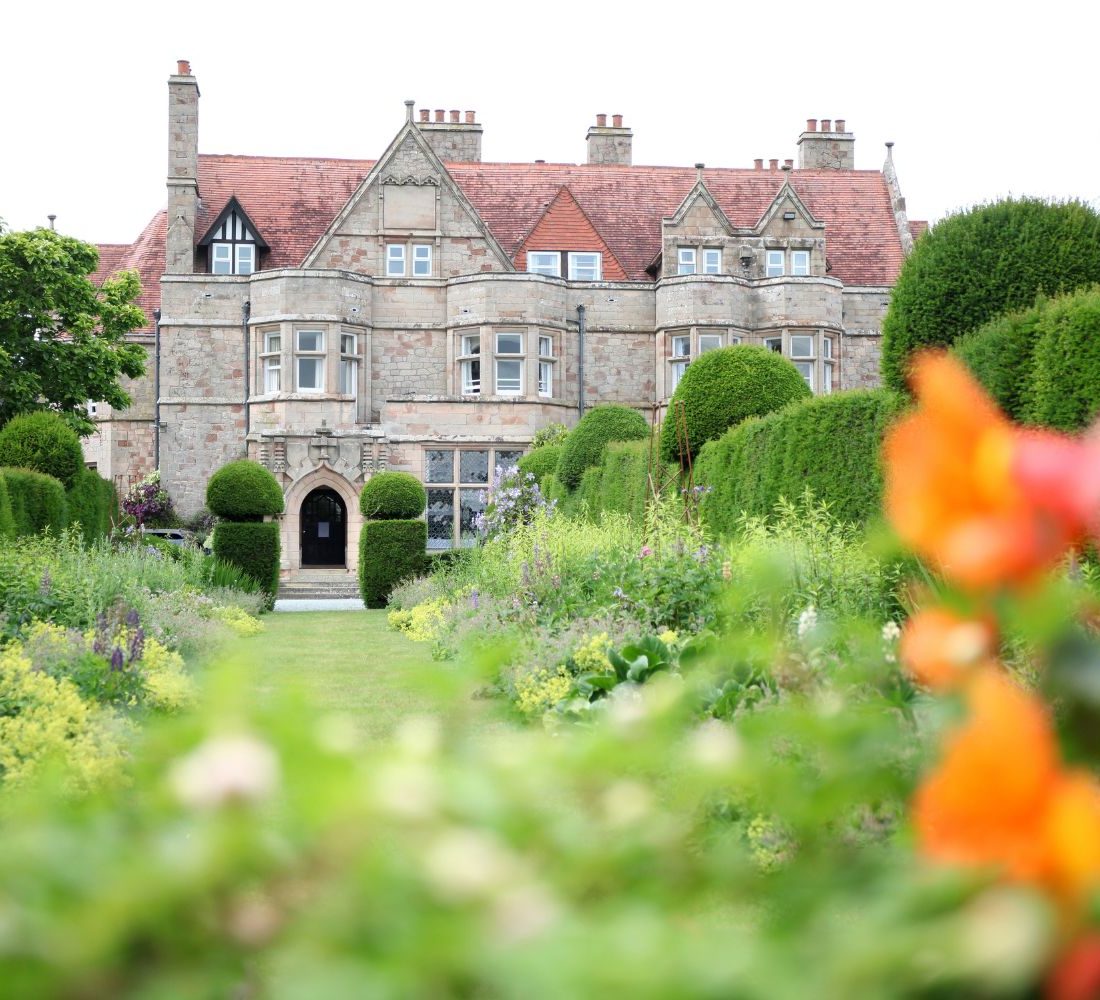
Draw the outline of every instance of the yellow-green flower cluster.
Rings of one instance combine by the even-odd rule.
[[[153,638],[146,638],[141,663],[145,671],[146,699],[150,706],[164,712],[177,712],[192,705],[196,698],[196,684],[187,672],[182,657]]]
[[[609,672],[612,668],[607,656],[607,650],[609,646],[609,636],[606,630],[583,640],[581,644],[573,651],[571,658],[580,673],[598,673]]]
[[[25,783],[47,760],[56,759],[65,763],[71,786],[81,790],[100,786],[117,777],[121,770],[122,752],[109,714],[83,700],[72,683],[35,670],[17,642],[0,650],[0,704],[7,706],[0,720],[0,781],[10,786]]]
[[[520,675],[515,682],[516,705],[520,712],[529,717],[540,716],[570,695],[573,687],[573,679],[564,665],[559,665],[556,670],[542,669]]]
[[[405,634],[414,641],[424,642],[433,641],[440,636],[446,623],[446,613],[451,607],[451,603],[442,597],[418,605],[408,610],[395,610],[388,613],[387,620],[390,627]]]
[[[212,611],[212,616],[230,627],[240,637],[251,637],[264,631],[264,624],[235,605],[218,606]]]

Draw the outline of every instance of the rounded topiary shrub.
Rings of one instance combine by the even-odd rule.
[[[9,497],[16,536],[32,535],[47,530],[58,532],[68,525],[68,508],[65,492],[61,482],[52,476],[26,469],[2,468],[0,472],[5,481]]]
[[[51,476],[60,481],[65,489],[71,488],[84,466],[83,453],[78,435],[59,414],[52,411],[38,411],[14,417],[0,429],[0,466],[30,469]]]
[[[262,520],[264,516],[281,513],[284,508],[283,492],[273,474],[259,463],[249,460],[236,460],[228,463],[216,471],[209,480],[206,492],[206,505],[217,516],[226,520],[244,522]]]
[[[898,274],[882,329],[882,374],[886,386],[905,392],[909,359],[914,351],[928,347],[947,347],[963,334],[978,328],[999,314],[1031,307],[1039,293],[1054,295],[1100,281],[1100,213],[1080,202],[1050,203],[1037,198],[1007,199],[979,206],[941,220],[919,239]]]
[[[697,456],[704,443],[719,437],[731,427],[750,417],[761,416],[812,396],[810,389],[791,361],[765,347],[747,346],[730,347],[707,352],[689,365],[673,393],[661,430],[660,450],[662,458],[669,462],[686,462],[685,446],[691,458]],[[682,429],[687,442],[681,440],[681,408],[683,413]]]
[[[374,474],[363,486],[359,499],[361,513],[370,520],[405,520],[417,518],[424,512],[427,502],[425,489],[415,476],[405,472],[386,471]]]
[[[1031,422],[1067,431],[1074,431],[1090,426],[1100,411],[1100,285],[1040,303],[1035,339],[1024,408],[1024,415]]]
[[[1006,413],[1016,421],[1027,420],[1027,398],[1035,347],[1038,339],[1039,322],[1044,310],[1041,303],[1029,309],[1000,316],[960,338],[952,349]]]
[[[522,457],[518,463],[519,470],[525,475],[529,473],[534,476],[536,483],[541,487],[546,476],[555,473],[558,468],[562,451],[562,446],[557,444],[549,444],[535,449]]]
[[[0,473],[0,540],[15,538],[16,533],[15,523],[5,477]]]
[[[280,527],[278,523],[253,521],[249,522],[220,521],[214,531],[212,549],[214,557],[224,563],[235,566],[258,582],[266,594],[268,607],[273,605],[279,582],[280,554]]]
[[[420,519],[369,520],[363,525],[360,537],[359,562],[358,572],[361,596],[367,608],[384,608],[392,589],[402,581],[423,572],[426,565],[427,523]]]
[[[589,410],[567,437],[563,446],[556,475],[563,485],[571,491],[577,488],[586,469],[598,464],[605,446],[612,441],[625,441],[642,439],[650,433],[649,424],[639,412],[626,406],[614,404],[604,404]]]

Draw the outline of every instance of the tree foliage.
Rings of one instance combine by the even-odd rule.
[[[18,414],[48,408],[59,410],[78,431],[89,434],[93,428],[86,411],[87,400],[103,401],[118,409],[127,407],[131,400],[120,384],[121,377],[139,378],[145,371],[145,350],[139,345],[126,342],[126,335],[145,323],[144,313],[134,302],[141,290],[137,275],[128,271],[106,280],[98,290],[89,278],[98,266],[98,250],[93,246],[44,228],[25,232],[0,232],[0,407],[0,424]]]
[[[0,465],[28,469],[52,476],[60,481],[67,491],[71,488],[84,467],[83,454],[78,435],[59,413],[52,411],[39,411],[16,416],[0,428]]]
[[[1100,214],[1080,202],[1052,203],[1038,199],[1010,199],[979,206],[942,220],[920,239],[901,269],[883,325],[882,372],[886,386],[904,391],[909,356],[922,347],[950,346],[956,339],[1001,314],[1031,306],[1039,293],[1054,295],[1100,281]]]

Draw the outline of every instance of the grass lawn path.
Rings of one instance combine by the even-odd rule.
[[[322,711],[337,710],[351,715],[368,739],[386,739],[404,718],[426,714],[442,716],[459,725],[489,729],[504,725],[500,701],[470,697],[473,684],[468,673],[452,662],[433,662],[428,643],[416,643],[388,629],[384,610],[274,613],[263,616],[264,633],[240,641],[239,653],[256,664],[258,696],[289,688],[300,690]]]

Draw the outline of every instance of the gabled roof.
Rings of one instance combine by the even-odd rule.
[[[562,187],[521,243],[514,257],[516,269],[522,271],[526,269],[526,254],[528,250],[598,251],[604,255],[602,270],[604,280],[617,281],[627,280],[627,275],[622,266],[567,187]]]
[[[262,233],[249,216],[236,197],[233,196],[211,224],[202,238],[198,240],[197,246],[207,246],[213,241],[215,233],[235,211],[244,226],[250,230],[259,249],[268,250],[269,246],[263,237]]]
[[[698,180],[692,167],[490,163],[446,163],[447,171],[509,257],[515,260],[524,243],[565,186],[629,280],[651,281],[646,269],[661,251],[661,220],[673,216]],[[879,170],[767,170],[707,168],[706,187],[733,227],[754,228],[788,182],[811,215],[824,223],[830,274],[850,285],[891,286],[904,259],[885,179]],[[376,161],[201,154],[199,158],[200,205],[195,233],[204,235],[234,195],[270,246],[264,268],[299,267],[373,167]],[[145,291],[141,303],[148,313],[159,301],[159,279],[164,269],[165,212],[160,212],[128,251],[120,255],[116,247],[101,247],[100,277],[129,266],[139,269]]]

